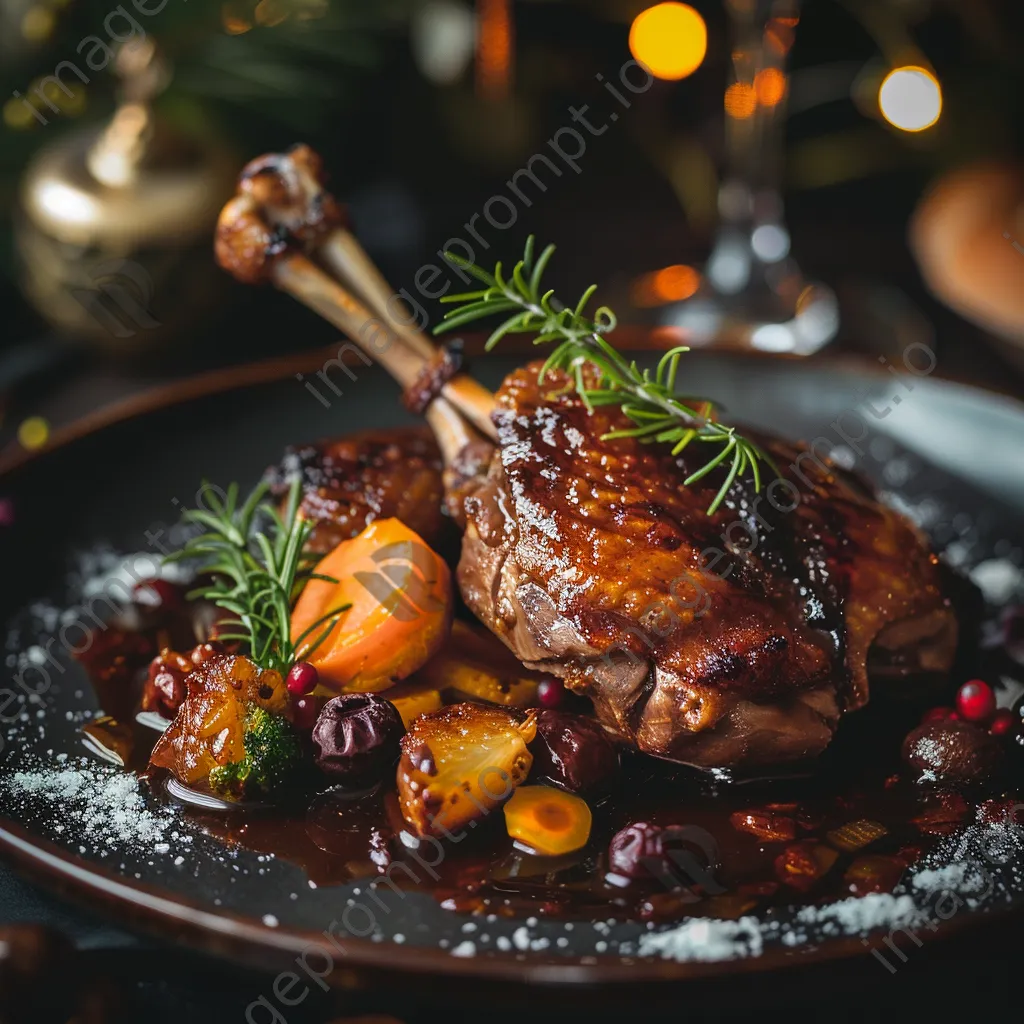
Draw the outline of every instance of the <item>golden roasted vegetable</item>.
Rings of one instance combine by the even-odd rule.
[[[246,762],[246,729],[256,711],[278,718],[284,716],[289,706],[288,693],[281,675],[275,671],[261,669],[248,658],[240,655],[218,655],[198,666],[186,679],[187,695],[172,723],[159,739],[151,755],[151,764],[171,771],[186,785],[207,782],[212,772]]]
[[[398,769],[398,795],[403,817],[418,834],[439,836],[453,832],[482,817],[500,805],[527,776],[533,760],[527,748],[537,732],[532,713],[522,720],[504,709],[463,702],[417,718],[402,741],[402,754]]]
[[[384,519],[371,524],[353,539],[342,542],[316,566],[316,571],[339,582],[311,579],[302,592],[291,615],[292,641],[298,645],[298,657],[316,666],[325,693],[382,691],[413,673],[437,651],[449,632],[452,602],[450,572],[445,562],[414,533],[397,519]],[[317,641],[322,631],[314,625],[340,607],[345,609],[325,639],[307,656],[303,650]],[[307,641],[299,644],[298,637],[312,629]]]
[[[413,722],[422,715],[439,710],[443,705],[441,693],[429,684],[413,681],[406,681],[387,691],[387,698],[398,710],[406,729],[410,728]]]
[[[417,677],[439,690],[507,707],[527,708],[535,704],[541,675],[527,671],[509,650],[491,634],[482,634],[467,624],[457,621],[453,624],[450,642],[420,670]]]
[[[548,856],[560,856],[581,849],[589,840],[592,822],[591,810],[583,799],[573,794],[545,786],[532,785],[519,788],[504,806],[507,831],[511,837],[536,854]]]

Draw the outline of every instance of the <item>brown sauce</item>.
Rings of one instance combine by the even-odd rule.
[[[457,842],[413,839],[399,814],[393,776],[362,794],[324,786],[281,807],[237,808],[219,812],[187,807],[182,812],[216,839],[298,864],[318,887],[389,877],[400,887],[427,890],[447,909],[513,916],[544,914],[571,918],[668,921],[687,916],[733,918],[777,904],[819,903],[852,895],[892,891],[903,873],[948,832],[998,811],[997,801],[1011,801],[1016,794],[1002,778],[983,789],[959,790],[915,783],[899,758],[901,740],[920,717],[921,708],[878,701],[847,719],[820,761],[785,777],[737,783],[626,752],[617,789],[593,807],[593,829],[586,849],[562,858],[541,857],[517,848],[505,831],[502,810],[493,811]],[[187,608],[160,615],[150,614],[130,628],[111,628],[83,660],[106,715],[84,727],[90,746],[135,771],[144,772],[157,732],[136,722],[135,713],[146,665],[163,643],[186,634]],[[630,881],[608,872],[608,841],[621,829],[635,822],[690,827],[692,838],[683,843],[690,856],[666,864],[659,876]],[[151,780],[166,799],[163,779]]]

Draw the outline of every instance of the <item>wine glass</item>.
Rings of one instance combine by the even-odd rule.
[[[665,322],[685,329],[690,344],[806,355],[817,351],[834,337],[840,324],[835,293],[825,285],[805,279],[790,252],[790,237],[785,223],[780,183],[787,86],[786,59],[798,20],[798,0],[725,0],[733,29],[732,79],[725,92],[725,161],[718,196],[719,222],[700,288],[693,297],[666,310]]]

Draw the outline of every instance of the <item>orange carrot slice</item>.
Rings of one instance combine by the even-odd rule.
[[[576,795],[544,786],[524,786],[518,788],[504,807],[507,831],[511,837],[538,854],[546,856],[559,856],[579,850],[588,842],[592,824],[592,814],[586,802]]]
[[[387,689],[419,668],[437,651],[450,630],[452,602],[450,573],[444,561],[414,532],[394,518],[375,521],[354,538],[340,543],[317,565],[317,573],[337,579],[337,583],[314,579],[305,586],[290,617],[293,643],[308,632],[306,639],[299,645],[298,658],[311,662],[319,672],[321,687],[330,692],[371,692]],[[334,625],[316,623],[334,610],[347,606]],[[330,631],[313,650],[309,650],[329,627]]]

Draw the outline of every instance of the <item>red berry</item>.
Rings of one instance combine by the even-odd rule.
[[[950,707],[941,706],[932,708],[926,711],[921,719],[921,723],[933,721],[941,721],[955,719],[959,717],[955,711]]]
[[[182,602],[182,593],[181,588],[166,580],[158,578],[138,582],[134,588],[133,596],[137,603],[152,606],[157,606],[169,609],[178,608]]]
[[[317,698],[310,696],[303,696],[292,702],[291,706],[293,723],[297,729],[304,731],[312,730],[318,718],[320,709],[320,702]]]
[[[1007,735],[1016,729],[1018,718],[1010,709],[1003,708],[996,711],[989,725],[989,731],[992,735],[999,736]]]
[[[189,654],[189,657],[193,664],[199,667],[214,657],[224,653],[225,651],[224,645],[216,641],[208,641],[193,648]]]
[[[996,713],[996,699],[991,687],[983,681],[978,679],[969,681],[961,686],[957,693],[956,702],[960,716],[968,721],[978,723],[988,723]]]
[[[565,702],[566,692],[561,680],[546,678],[539,683],[537,693],[538,700],[542,707],[548,709],[557,709]]]
[[[287,675],[286,683],[289,693],[297,697],[311,694],[316,687],[318,682],[318,673],[315,667],[307,662],[296,662],[290,669]]]

